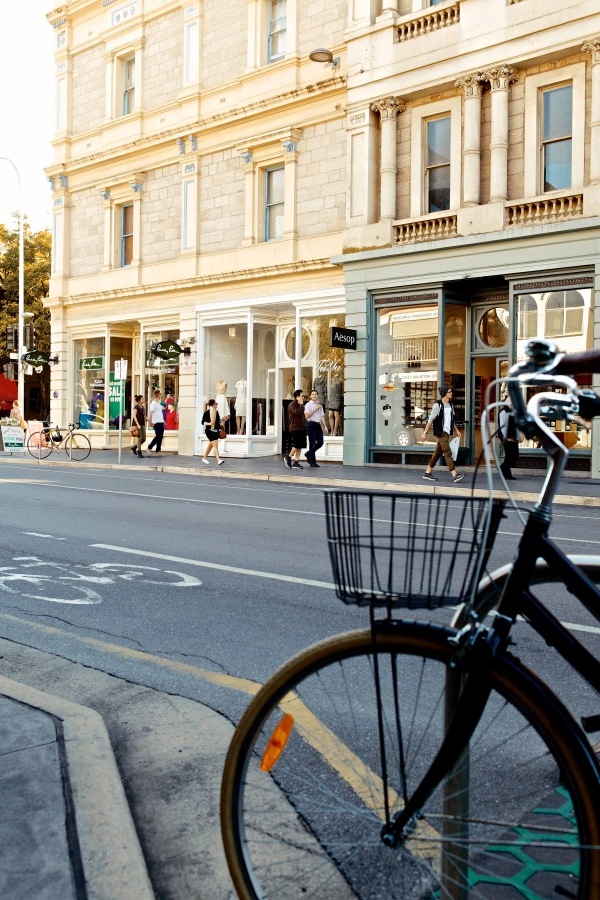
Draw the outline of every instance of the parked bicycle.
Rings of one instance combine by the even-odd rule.
[[[91,447],[89,439],[86,435],[79,432],[79,423],[68,424],[67,429],[61,430],[58,425],[50,425],[30,434],[27,441],[27,449],[35,459],[45,459],[53,453],[57,453],[64,449],[71,461],[83,461],[88,457],[91,451]]]
[[[564,358],[550,342],[531,341],[525,361],[512,368],[507,382],[519,429],[530,438],[535,435],[550,457],[550,468],[537,505],[530,509],[514,563],[484,575],[506,502],[501,500],[333,490],[325,494],[328,538],[338,598],[370,609],[370,628],[323,640],[286,663],[256,694],[235,731],[224,769],[221,802],[222,834],[232,880],[241,900],[355,898],[362,900],[466,900],[571,898],[597,900],[600,896],[600,769],[587,735],[600,731],[600,715],[588,716],[579,725],[548,685],[519,661],[510,648],[512,627],[520,615],[599,693],[600,664],[532,593],[534,584],[558,580],[600,621],[600,558],[567,556],[548,538],[552,503],[569,452],[544,421],[600,416],[600,397],[582,390],[569,375],[600,370],[600,350]],[[459,605],[454,627],[403,619],[401,610],[437,607]],[[543,390],[525,403],[524,389],[557,386],[565,393]]]

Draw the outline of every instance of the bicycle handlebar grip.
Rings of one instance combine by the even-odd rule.
[[[591,420],[595,417],[600,416],[600,397],[594,391],[588,390],[584,390],[579,393],[578,399],[579,401],[579,413],[581,417],[587,420]]]
[[[568,354],[562,357],[557,364],[554,370],[554,374],[567,375],[590,373],[600,374],[600,349],[593,349],[578,353]]]

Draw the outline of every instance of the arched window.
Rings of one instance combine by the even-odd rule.
[[[559,291],[552,294],[547,302],[546,311],[546,337],[557,337],[574,334],[581,334],[583,330],[583,321],[584,299],[578,291]]]
[[[538,317],[537,304],[534,297],[530,295],[521,295],[518,299],[518,339],[525,339],[533,338],[537,336],[537,327]]]

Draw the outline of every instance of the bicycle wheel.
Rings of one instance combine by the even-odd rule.
[[[345,900],[534,900],[560,896],[588,900],[600,896],[600,835],[595,813],[600,801],[599,774],[588,743],[558,699],[514,658],[507,654],[494,661],[491,697],[465,754],[423,808],[407,841],[394,849],[383,845],[380,832],[385,820],[382,761],[370,630],[340,635],[309,648],[284,665],[256,694],[237,727],[225,764],[221,797],[222,835],[231,874],[240,899]],[[425,623],[400,622],[389,625],[377,640],[390,813],[400,810],[427,770],[445,734],[444,711],[460,678],[449,666],[453,651],[447,639],[454,631]]]
[[[45,459],[52,453],[52,442],[50,433],[50,429],[46,428],[39,432],[28,436],[27,443],[27,449],[34,458],[39,459]]]
[[[91,451],[91,447],[89,439],[84,435],[76,432],[72,432],[66,437],[65,444],[66,452],[70,459],[77,461],[83,461],[88,457]]]

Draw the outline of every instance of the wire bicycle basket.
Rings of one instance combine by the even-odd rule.
[[[326,490],[325,497],[327,534],[337,596],[346,603],[364,606],[416,609],[434,609],[444,605],[458,605],[469,599],[491,552],[505,503],[502,499],[356,491]]]

